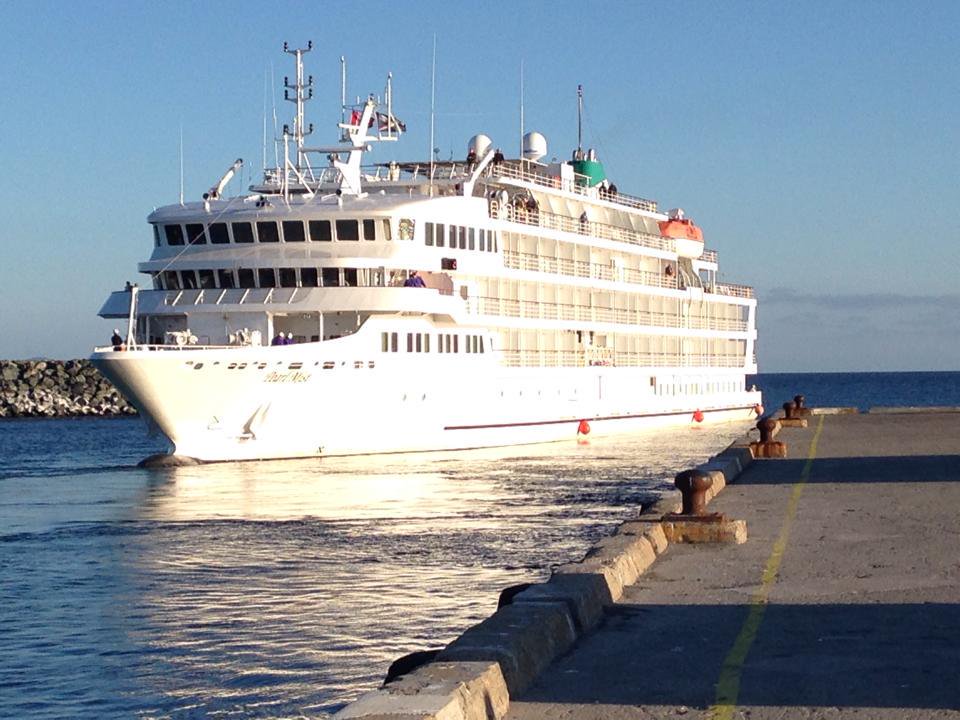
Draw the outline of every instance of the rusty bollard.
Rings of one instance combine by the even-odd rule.
[[[796,418],[796,406],[794,401],[788,401],[782,405],[784,413],[784,418],[789,420]]]
[[[710,522],[723,522],[723,515],[716,513],[706,513],[706,506],[707,501],[706,494],[713,484],[713,479],[709,474],[699,470],[694,469],[684,471],[676,475],[674,484],[681,493],[682,499],[682,508],[680,513],[668,513],[663,520]]]
[[[802,395],[797,395],[794,397],[795,411],[795,417],[806,417],[811,414],[811,410],[805,406],[805,397]]]
[[[694,469],[681,472],[675,476],[675,486],[680,490],[682,497],[682,513],[668,513],[662,517],[662,526],[668,542],[703,543],[730,543],[741,544],[747,540],[747,530],[745,520],[728,520],[722,513],[706,513],[707,492],[713,487],[714,479],[709,473]]]
[[[756,426],[760,433],[760,440],[755,442],[750,442],[750,449],[754,458],[785,458],[787,455],[787,448],[785,443],[773,439],[778,427],[778,421],[769,417],[760,420]],[[792,403],[785,403],[785,409],[787,405],[792,405]]]

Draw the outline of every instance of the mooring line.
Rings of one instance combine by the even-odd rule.
[[[770,592],[778,573],[802,492],[810,474],[824,420],[821,415],[811,442],[806,462],[802,470],[799,481],[793,486],[782,527],[763,572],[761,585],[752,596],[748,615],[722,666],[716,689],[715,703],[708,709],[708,720],[732,720],[737,705],[743,664],[756,637],[765,612]]]

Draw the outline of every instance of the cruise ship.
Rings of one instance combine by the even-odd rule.
[[[295,58],[296,76],[284,84],[297,113],[278,139],[279,159],[249,191],[228,198],[224,189],[242,165],[239,159],[200,200],[169,205],[150,213],[153,253],[137,269],[149,279],[112,293],[98,314],[120,326],[111,344],[94,350],[92,360],[169,443],[171,454],[202,462],[476,448],[561,440],[661,426],[750,420],[762,412],[760,392],[746,387],[746,374],[755,373],[756,300],[750,287],[718,282],[718,254],[704,247],[702,231],[679,209],[662,212],[654,201],[622,193],[606,176],[601,160],[579,142],[568,162],[546,162],[546,138],[527,132],[519,157],[507,157],[483,134],[470,138],[462,161],[362,162],[375,143],[398,141],[406,127],[394,116],[390,79],[383,94],[348,106],[344,89],[337,143],[310,147],[304,109],[313,87],[302,66],[307,50],[283,47]]]

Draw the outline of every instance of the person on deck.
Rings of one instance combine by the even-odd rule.
[[[410,272],[409,277],[405,280],[404,285],[406,287],[425,287],[425,283],[416,270]]]
[[[111,343],[113,346],[114,350],[121,350],[123,345],[123,339],[119,332],[119,329],[114,329],[113,334],[111,338]]]
[[[282,332],[278,332],[276,336],[271,340],[271,346],[277,346],[286,344],[284,336]]]

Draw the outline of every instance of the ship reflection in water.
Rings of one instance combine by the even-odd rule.
[[[70,717],[107,716],[191,717],[208,715],[321,717],[380,682],[389,662],[407,652],[440,646],[495,610],[498,592],[510,584],[546,579],[551,566],[580,557],[590,543],[671,483],[673,473],[716,452],[747,429],[743,424],[485,451],[252,463],[230,463],[150,471],[121,468],[81,477],[57,477],[22,486],[38,496],[57,492],[56,483],[101,485],[98,497],[113,493],[112,501],[87,510],[52,510],[48,531],[5,536],[0,573],[18,581],[1,592],[0,626],[9,650],[0,654],[0,670],[13,670],[15,693],[0,701],[0,715],[45,717],[54,708],[70,707]]]

